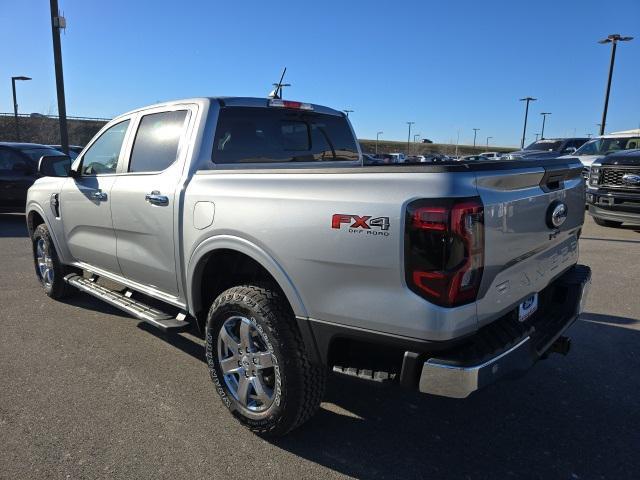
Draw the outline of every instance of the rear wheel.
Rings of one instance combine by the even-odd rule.
[[[610,227],[614,228],[622,226],[622,222],[607,220],[597,217],[594,216],[593,218],[596,224],[606,227]]]
[[[34,262],[37,277],[47,295],[52,298],[59,299],[64,297],[71,293],[72,289],[64,280],[64,276],[74,270],[62,264],[59,259],[46,224],[40,224],[35,228],[32,239]]]
[[[276,287],[247,285],[230,288],[217,298],[209,311],[206,330],[206,354],[211,376],[217,391],[223,402],[240,422],[256,433],[268,436],[282,436],[307,421],[317,410],[324,392],[326,373],[323,367],[313,364],[308,357],[292,311]]]

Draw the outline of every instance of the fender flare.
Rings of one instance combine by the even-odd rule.
[[[272,275],[284,293],[296,317],[308,317],[307,311],[301,298],[291,279],[277,261],[261,247],[243,238],[231,235],[216,235],[208,238],[201,242],[193,251],[190,257],[186,273],[186,295],[191,315],[195,315],[202,307],[199,289],[193,286],[199,282],[205,262],[202,261],[210,254],[223,249],[236,251],[246,255],[254,260]]]
[[[30,236],[33,232],[29,228],[29,217],[32,212],[36,213],[43,219],[46,226],[49,231],[49,235],[53,241],[56,252],[60,252],[59,243],[55,231],[52,227],[49,219],[41,205],[37,203],[31,203],[26,207],[25,219]],[[36,225],[33,226],[36,227]]]

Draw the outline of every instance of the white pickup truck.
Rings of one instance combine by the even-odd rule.
[[[578,242],[584,218],[584,187],[579,160],[539,160],[462,162],[444,162],[436,164],[363,166],[360,148],[344,113],[317,105],[276,99],[242,98],[198,98],[160,104],[126,113],[108,122],[75,160],[52,156],[40,159],[40,178],[29,191],[26,212],[37,276],[46,294],[55,299],[80,289],[168,332],[194,327],[206,340],[206,356],[216,392],[232,413],[253,431],[265,435],[283,435],[307,420],[321,404],[327,371],[333,370],[372,380],[394,381],[424,393],[461,398],[505,376],[521,372],[552,351],[567,353],[570,341],[562,335],[581,312],[590,278],[589,268],[578,265]]]

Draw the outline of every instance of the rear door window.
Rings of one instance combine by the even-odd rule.
[[[217,164],[303,162],[330,161],[354,161],[359,159],[357,146],[348,122],[341,116],[285,109],[246,107],[228,107],[221,109],[215,136],[212,157],[212,161]]]
[[[157,172],[165,170],[176,160],[180,138],[184,130],[185,120],[187,116],[187,110],[174,111],[149,114],[142,117],[135,138],[129,164],[129,172]]]

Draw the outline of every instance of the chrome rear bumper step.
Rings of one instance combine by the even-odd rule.
[[[69,284],[84,292],[89,294],[165,332],[183,331],[190,327],[190,323],[184,320],[185,314],[180,314],[175,317],[136,300],[132,299],[127,293],[123,294],[100,285],[93,279],[89,279],[77,274],[69,274],[63,278]]]

